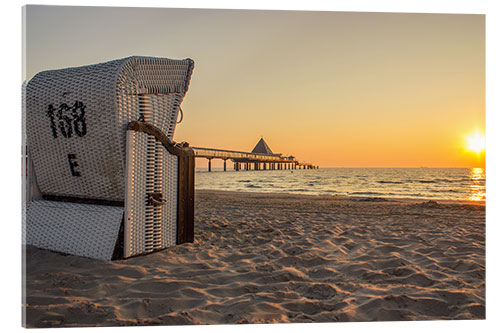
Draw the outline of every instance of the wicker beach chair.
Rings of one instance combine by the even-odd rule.
[[[135,56],[94,65],[40,72],[27,84],[25,92],[27,156],[27,194],[23,227],[23,243],[51,250],[105,260],[135,256],[193,240],[194,194],[194,154],[188,146],[177,144],[172,141],[181,103],[188,89],[194,63],[191,59],[180,60]]]

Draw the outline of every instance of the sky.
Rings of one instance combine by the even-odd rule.
[[[466,151],[467,138],[477,132],[485,133],[485,15],[429,14],[191,9],[28,6],[26,13],[25,75],[28,80],[39,71],[91,64],[134,55],[194,59],[195,66],[189,90],[182,105],[184,120],[176,129],[174,141],[188,141],[192,146],[247,151],[249,152],[262,136],[274,152],[297,156],[298,160],[325,167],[484,167],[484,155]],[[197,167],[206,164],[206,160],[197,160]]]

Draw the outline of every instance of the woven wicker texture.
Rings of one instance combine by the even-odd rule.
[[[106,206],[36,200],[29,203],[27,208],[26,223],[23,227],[23,242],[42,248],[70,254],[105,260],[111,260],[123,215],[123,208]]]
[[[128,190],[125,205],[124,252],[124,258],[165,248],[176,244],[177,220],[177,190],[178,160],[177,156],[172,155],[152,136],[141,132],[127,131],[127,179],[126,183]],[[167,204],[157,206],[148,204],[148,193],[161,193]]]
[[[191,59],[180,60],[146,57],[130,57],[100,64],[38,73],[27,85],[26,96],[26,134],[40,191],[44,194],[95,199],[123,201],[125,197],[125,134],[128,123],[143,117],[167,134],[169,138],[173,138],[179,106],[187,91],[194,63]]]

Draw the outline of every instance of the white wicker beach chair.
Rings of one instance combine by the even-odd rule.
[[[25,102],[28,167],[26,211],[23,229],[24,242],[38,247],[71,254],[108,260],[147,253],[181,243],[193,241],[194,197],[194,154],[188,146],[175,144],[172,140],[181,103],[188,89],[194,63],[191,59],[179,60],[135,56],[94,65],[40,72],[26,85]]]

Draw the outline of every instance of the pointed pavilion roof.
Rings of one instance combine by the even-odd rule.
[[[262,137],[253,149],[252,152],[253,153],[267,154],[272,155],[273,153],[272,151],[264,140]]]

